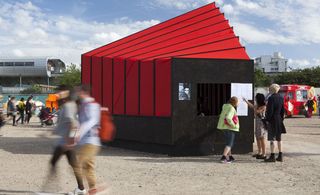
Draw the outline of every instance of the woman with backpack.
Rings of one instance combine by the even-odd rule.
[[[254,110],[255,118],[255,134],[257,143],[258,153],[252,156],[255,157],[257,158],[255,159],[265,159],[266,157],[266,143],[267,129],[264,121],[265,117],[266,108],[265,97],[263,94],[259,93],[257,93],[255,97],[256,101],[256,105],[254,105],[248,101],[244,98],[243,99],[248,105],[250,108]]]

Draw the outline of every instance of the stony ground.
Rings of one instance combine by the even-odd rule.
[[[109,187],[109,194],[184,194],[294,194],[320,194],[320,119],[315,117],[311,119],[297,117],[285,120],[288,132],[284,137],[284,144],[285,158],[283,163],[275,163],[267,164],[252,158],[251,154],[235,156],[237,160],[234,164],[222,164],[218,162],[220,156],[188,157],[170,157],[125,150],[117,148],[104,148],[97,159],[98,180],[102,183],[106,183]],[[8,125],[0,130],[0,194],[32,194],[36,191],[40,191],[46,178],[50,156],[55,139],[50,128],[41,128],[37,120],[28,125],[15,127]],[[45,189],[56,192],[68,192],[75,188],[75,180],[64,158],[59,164],[59,176]]]

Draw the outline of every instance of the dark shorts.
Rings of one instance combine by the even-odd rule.
[[[226,146],[230,147],[231,148],[232,148],[234,144],[235,136],[236,132],[231,130],[225,130],[224,133],[226,144]]]
[[[281,141],[281,135],[282,133],[278,131],[270,130],[268,130],[268,141]]]

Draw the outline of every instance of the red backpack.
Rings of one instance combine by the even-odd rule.
[[[110,115],[109,110],[107,107],[102,107],[101,110],[101,118],[100,122],[99,135],[101,142],[110,142],[114,140],[116,133],[116,129],[112,119],[111,113]]]

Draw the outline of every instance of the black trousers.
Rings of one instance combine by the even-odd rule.
[[[30,119],[31,119],[32,115],[31,111],[26,113],[25,122],[29,123]]]
[[[20,114],[19,118],[15,121],[18,122],[21,118],[21,124],[24,124],[24,110],[23,112],[19,112]]]
[[[74,171],[78,186],[79,189],[84,189],[83,181],[82,178],[78,177],[75,171],[75,167],[77,166],[77,160],[75,151],[71,149],[66,150],[61,146],[57,146],[54,150],[53,155],[50,162],[52,167],[52,170],[55,171],[57,162],[58,162],[61,157],[61,156],[66,155],[69,165],[73,168],[73,172]]]

